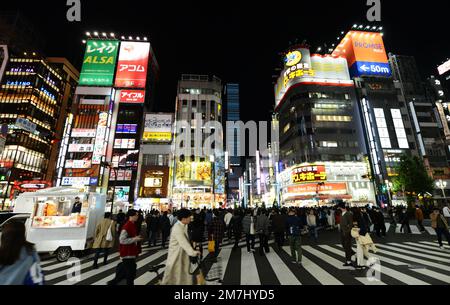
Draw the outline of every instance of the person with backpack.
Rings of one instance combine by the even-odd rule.
[[[290,209],[288,215],[289,215],[286,221],[287,232],[289,240],[290,247],[292,259],[292,263],[299,265],[301,265],[302,261],[301,237],[301,231],[303,227],[302,223],[300,219],[296,214],[296,212],[294,209]]]
[[[104,258],[103,265],[105,266],[107,263],[109,253],[111,248],[113,248],[114,242],[116,235],[116,229],[115,231],[116,223],[111,218],[111,214],[112,213],[108,212],[104,214],[104,218],[96,227],[94,242],[92,248],[95,249],[95,254],[93,264],[93,269],[98,269],[98,260],[101,252],[104,254]]]

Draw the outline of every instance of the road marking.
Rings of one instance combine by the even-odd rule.
[[[306,257],[302,257],[302,267],[307,271],[314,277],[323,285],[342,285],[344,284],[327,272],[319,266],[310,260]],[[283,250],[287,253],[289,253],[290,249],[289,247],[285,246],[284,245]]]
[[[343,262],[336,259],[311,247],[309,246],[304,246],[301,248],[310,253],[331,265],[336,268],[340,270],[354,270],[354,268],[352,267],[345,267],[343,266]]]
[[[135,280],[134,284],[137,285],[147,285],[157,277],[156,273],[148,271]],[[159,270],[161,275],[164,272],[165,268],[163,268]],[[166,262],[166,260],[164,260],[164,261],[159,264],[165,264]],[[138,263],[138,267],[137,269],[141,268]]]
[[[279,256],[274,251],[270,251],[272,252],[266,253],[266,258],[267,258],[281,285],[302,285],[301,283]]]
[[[46,281],[50,281],[63,276],[67,275],[68,271],[72,268],[75,268],[76,265],[65,262],[64,264],[67,268],[58,272],[52,273],[44,276]],[[93,260],[90,260],[80,265],[80,271],[82,275],[83,273],[84,268],[85,269],[93,266]],[[111,260],[119,256],[119,252],[117,252],[108,257],[108,260]],[[100,270],[100,267],[99,269],[96,270]]]
[[[432,245],[439,249],[439,246],[438,241],[430,242],[422,241],[424,242],[421,242],[419,243]],[[444,245],[443,245],[445,249],[450,249],[450,246]]]
[[[430,285],[430,284],[402,273],[393,269],[389,268],[385,266],[381,265],[381,273],[386,275],[397,280],[407,284],[410,285]],[[335,253],[343,256],[344,252],[333,248],[333,252],[335,252]],[[326,246],[324,247],[328,247],[330,246]]]
[[[439,261],[447,263],[449,262],[449,260],[445,258],[438,257],[420,253],[417,253],[417,251],[412,251],[401,249],[386,245],[378,245],[376,246],[382,248],[403,253],[417,256],[430,259]]]
[[[261,285],[257,268],[253,253],[249,253],[245,250],[241,248],[241,275],[240,284],[243,285]]]
[[[419,234],[422,234],[416,225],[410,225],[411,230],[412,234],[417,234],[415,235]]]
[[[450,253],[448,253],[436,251],[424,249],[420,246],[422,245],[417,245],[417,248],[415,244],[410,242],[409,245],[407,245],[396,243],[389,243],[389,245],[397,246],[408,249],[413,250],[419,250],[423,253],[426,253],[444,257],[446,257],[450,258]],[[411,245],[414,245],[414,247],[412,246]]]
[[[431,235],[437,235],[435,229],[434,229],[431,227],[425,227],[426,231]]]

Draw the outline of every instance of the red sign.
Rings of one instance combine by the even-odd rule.
[[[115,86],[121,88],[145,88],[148,68],[148,64],[150,49],[150,43],[138,42],[121,42],[119,57],[115,82]]]
[[[13,165],[13,161],[9,160],[0,160],[0,168],[11,168]]]
[[[120,93],[119,102],[122,103],[144,103],[145,99],[145,90],[121,90]]]

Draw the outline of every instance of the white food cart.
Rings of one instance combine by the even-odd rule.
[[[92,246],[96,226],[104,217],[106,201],[106,195],[90,192],[82,188],[70,187],[55,187],[31,193],[23,193],[16,200],[14,212],[31,215],[26,222],[27,240],[35,244],[38,252],[46,252],[55,253],[56,257],[58,261],[65,261],[69,259],[74,251],[82,251],[88,249]],[[80,213],[72,213],[72,209],[77,196],[82,204]]]

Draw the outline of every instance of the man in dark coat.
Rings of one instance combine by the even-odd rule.
[[[165,211],[159,220],[159,228],[161,232],[162,238],[162,247],[164,250],[165,246],[165,245],[170,234],[171,226],[170,220],[169,220],[167,211]]]
[[[352,213],[348,210],[344,201],[339,201],[338,204],[339,209],[342,211],[341,222],[340,226],[341,230],[341,237],[342,245],[344,249],[345,253],[345,262],[344,266],[352,266],[351,257],[356,253],[352,249],[352,242],[351,231],[353,227],[353,217]]]
[[[190,227],[191,239],[195,244],[193,245],[194,249],[199,250],[201,254],[203,249],[202,245],[204,237],[204,233],[205,229],[204,220],[200,210],[198,208],[193,215],[193,220],[189,225]]]
[[[241,215],[239,210],[235,210],[234,213],[234,214],[230,222],[230,225],[232,229],[234,238],[234,245],[233,250],[235,250],[239,248],[239,242],[241,238],[242,234],[242,215]]]
[[[286,219],[280,214],[278,210],[276,210],[274,216],[273,214],[272,222],[272,226],[274,234],[276,244],[280,250],[283,246],[285,241],[286,223]]]

